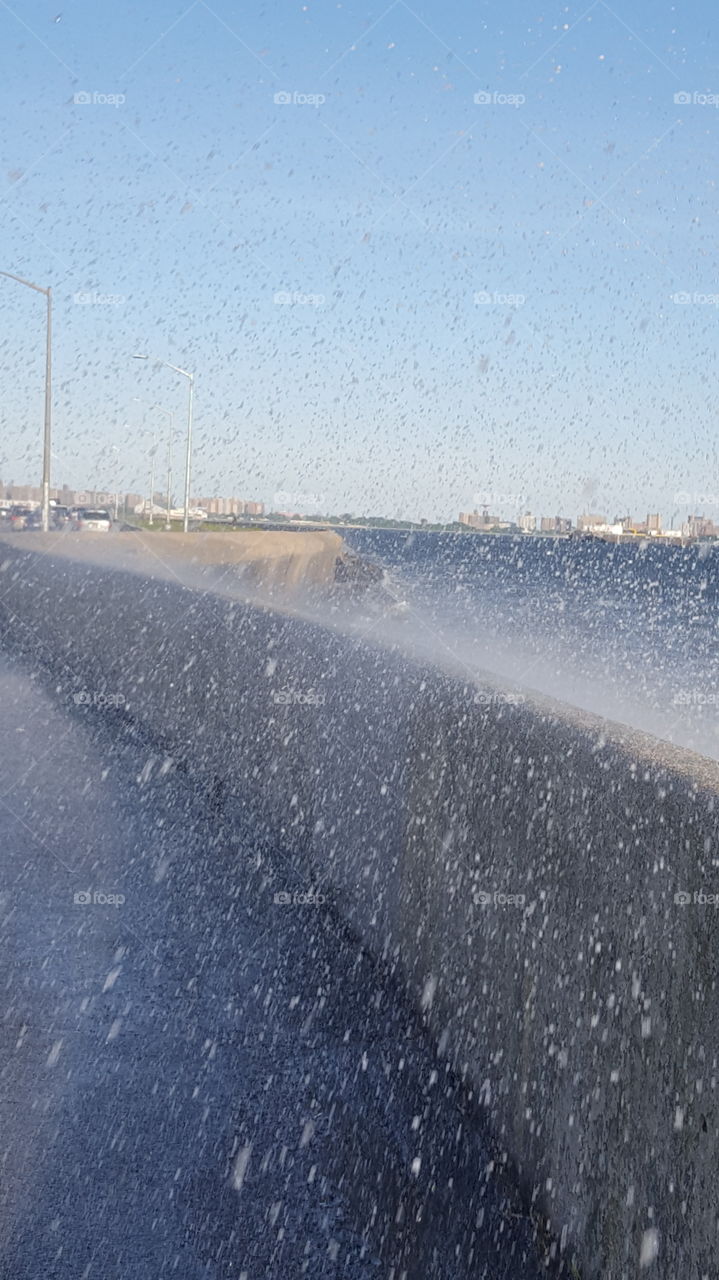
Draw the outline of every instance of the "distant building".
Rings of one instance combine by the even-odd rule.
[[[660,516],[657,514],[648,514],[644,522],[633,524],[632,529],[634,533],[651,536],[657,536],[662,534]]]
[[[503,529],[511,528],[511,523],[507,521],[503,521],[499,516],[491,515],[485,507],[480,514],[476,509],[471,513],[459,513],[459,520],[460,523],[476,530],[485,531],[498,528]]]
[[[206,512],[209,516],[216,515],[232,515],[236,516],[251,515],[264,515],[264,503],[250,502],[235,497],[227,498],[212,496],[192,499],[193,504]]]
[[[540,522],[540,531],[543,533],[562,534],[571,532],[572,524],[571,519],[560,517],[561,516],[547,517],[542,516]]]
[[[608,525],[607,517],[603,515],[591,514],[585,514],[579,516],[577,520],[577,530],[581,532],[588,532],[607,529]]]
[[[64,484],[59,487],[50,487],[50,500],[69,508],[80,507],[114,508],[116,500],[119,509],[141,513],[146,509],[149,513],[150,500],[148,494],[127,493],[86,489],[77,491]],[[191,498],[192,508],[201,508],[212,514],[260,516],[264,514],[264,504],[260,502],[250,502],[236,498],[211,497],[202,499]],[[42,503],[41,486],[6,484],[0,481],[0,497],[16,503]],[[155,513],[161,508],[164,513],[163,495],[155,493],[153,499]]]
[[[16,503],[33,502],[42,502],[42,489],[40,486],[20,485],[7,485],[5,491],[5,496],[12,501]]]
[[[526,512],[519,517],[518,523],[519,527],[523,532],[528,533],[536,531],[536,517],[530,512]]]
[[[119,509],[133,509],[145,500],[142,495],[109,491],[85,490],[75,490],[66,485],[59,487],[52,486],[49,491],[50,502],[69,507],[95,507],[106,508],[115,505],[116,498]],[[42,503],[42,490],[40,486],[20,485],[5,485],[0,485],[0,493],[12,502],[21,503]]]
[[[481,528],[485,527],[486,512],[482,516],[476,511],[469,513],[459,513],[459,522],[464,525],[471,528]]]
[[[719,531],[713,521],[698,515],[690,515],[682,526],[681,532],[682,536],[695,538],[704,537],[713,537],[718,535]]]
[[[207,511],[193,506],[194,499],[188,509],[188,518],[194,521],[200,522],[208,519]],[[172,521],[183,521],[185,512],[184,507],[170,508],[169,519]]]

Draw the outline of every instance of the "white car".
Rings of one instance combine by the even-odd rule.
[[[77,512],[71,527],[76,531],[89,532],[111,532],[113,522],[110,513],[105,510],[95,509],[82,509]]]

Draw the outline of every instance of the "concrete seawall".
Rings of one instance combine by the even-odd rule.
[[[298,533],[260,530],[237,530],[230,533],[200,531],[189,534],[138,529],[133,532],[109,538],[105,534],[65,535],[35,533],[0,537],[0,545],[21,546],[29,541],[34,551],[91,563],[108,563],[140,573],[155,572],[169,579],[192,570],[209,585],[214,571],[219,579],[241,581],[247,588],[257,587],[286,596],[296,590],[333,583],[337,557],[346,551],[341,536],[329,530]]]
[[[716,1274],[719,1032],[719,912],[703,896],[719,893],[717,861],[719,766],[545,699],[514,702],[488,680],[480,701],[458,674],[424,665],[300,620],[183,587],[27,549],[18,541],[0,546],[0,633],[4,644],[51,670],[63,695],[117,694],[158,743],[224,794],[228,814],[235,806],[255,815],[294,860],[298,873],[329,891],[369,945],[400,966],[437,1039],[487,1111],[497,1142],[518,1167],[529,1195],[578,1258],[583,1277],[622,1280],[641,1275],[702,1280]]]

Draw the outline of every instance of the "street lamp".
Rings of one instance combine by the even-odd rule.
[[[42,504],[42,531],[49,532],[49,499],[51,456],[51,403],[52,329],[52,296],[51,287],[44,288],[6,271],[0,271],[0,274],[45,295],[47,302],[46,345],[45,403],[43,449]]]
[[[115,491],[114,514],[114,520],[117,525],[119,518],[119,479],[120,457],[120,446],[112,444],[110,449],[115,455]]]
[[[170,511],[172,475],[172,451],[174,431],[174,412],[166,409],[158,404],[147,402],[137,397],[133,397],[134,402],[143,404],[152,409],[158,411],[169,418],[169,428],[167,458],[167,490],[165,531],[171,530]],[[153,524],[153,500],[154,480],[155,444],[153,447],[150,499],[150,524]]]
[[[189,529],[189,510],[192,454],[193,402],[194,380],[194,374],[163,360],[156,358],[157,363],[187,378],[189,383],[188,412],[186,447],[184,509],[183,529],[186,534]],[[135,354],[133,358],[143,360],[150,360],[149,354]]]

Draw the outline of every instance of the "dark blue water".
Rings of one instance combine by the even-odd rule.
[[[480,663],[526,687],[534,688],[719,758],[719,552],[706,543],[682,548],[650,541],[616,544],[598,540],[398,532],[377,530],[342,530],[344,539],[359,553],[382,563],[400,583],[412,609],[410,624],[473,667]]]

